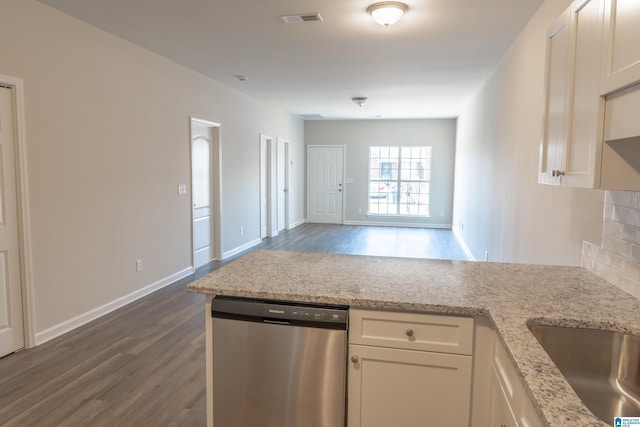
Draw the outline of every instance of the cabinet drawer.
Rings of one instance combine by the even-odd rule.
[[[353,344],[371,345],[375,346],[446,353],[472,355],[473,343],[473,318],[438,315],[350,309],[349,342]]]

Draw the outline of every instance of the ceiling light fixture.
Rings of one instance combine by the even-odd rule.
[[[394,24],[400,20],[404,13],[408,11],[408,6],[404,3],[393,1],[386,1],[373,4],[368,7],[367,11],[372,17],[375,22],[386,27]]]
[[[368,98],[366,97],[353,97],[351,100],[356,104],[361,107],[367,102]]]

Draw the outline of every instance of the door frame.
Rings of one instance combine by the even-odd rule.
[[[342,200],[341,219],[340,224],[344,224],[345,218],[345,202],[346,186],[344,185],[346,173],[346,145],[329,144],[325,145],[320,144],[306,145],[307,170],[306,201],[307,222],[309,222],[310,202],[310,197],[309,199],[311,182],[309,175],[311,170],[310,165],[311,160],[310,155],[311,148],[340,148],[342,151],[342,174],[341,178],[343,183],[342,188]]]
[[[28,185],[27,156],[24,96],[24,84],[23,79],[0,74],[0,84],[9,88],[12,92],[13,104],[14,136],[16,144],[15,160],[16,174],[16,188],[18,216],[18,224],[21,286],[22,296],[22,312],[25,348],[31,348],[36,346],[35,315],[35,304],[33,278],[33,264],[31,238],[29,194]]]
[[[211,214],[213,218],[211,225],[213,237],[211,246],[213,260],[220,260],[222,256],[222,251],[221,247],[222,237],[221,233],[222,227],[222,183],[221,124],[214,122],[189,116],[189,149],[191,189],[190,193],[190,216],[191,244],[191,266],[195,269],[195,257],[193,215],[193,152],[192,147],[194,135],[192,131],[194,123],[211,129],[212,137],[210,148],[211,210]]]

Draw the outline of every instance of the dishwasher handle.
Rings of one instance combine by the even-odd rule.
[[[273,324],[280,325],[291,325],[291,321],[289,320],[275,319],[263,318],[263,323]]]

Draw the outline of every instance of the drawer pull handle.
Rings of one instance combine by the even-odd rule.
[[[359,359],[357,355],[353,355],[351,358],[351,361],[354,363],[358,363]]]
[[[414,331],[411,329],[407,329],[405,332],[408,337],[413,337],[414,335]]]

